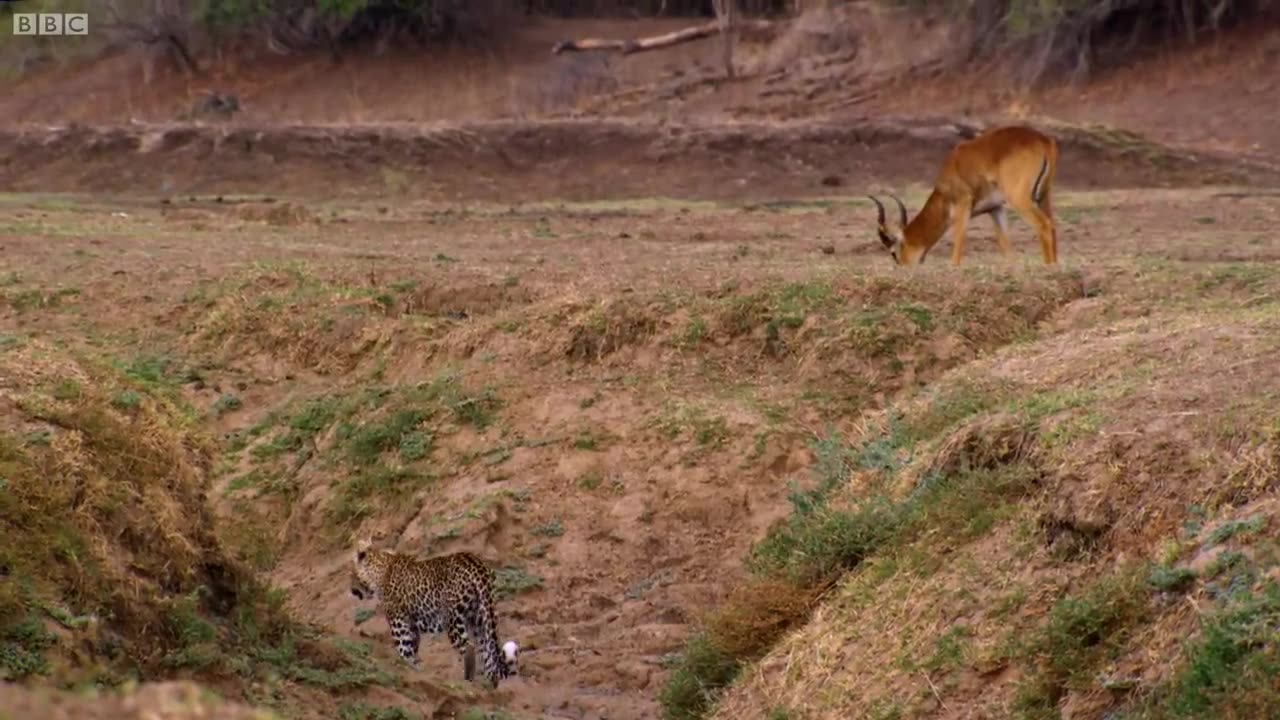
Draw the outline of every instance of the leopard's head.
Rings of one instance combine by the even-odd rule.
[[[368,540],[362,540],[357,544],[350,575],[350,591],[353,596],[361,600],[376,598],[378,590],[377,578],[380,574],[380,554],[372,551],[371,544]]]

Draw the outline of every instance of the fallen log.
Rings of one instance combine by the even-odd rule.
[[[627,39],[598,39],[592,38],[562,41],[555,44],[550,52],[557,55],[564,52],[603,51],[619,52],[623,54],[630,54],[660,49],[702,39],[720,34],[722,25],[719,19],[702,24],[660,35]],[[756,21],[736,20],[735,31],[768,36],[776,31],[775,22],[755,20]]]

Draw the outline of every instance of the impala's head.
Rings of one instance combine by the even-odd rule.
[[[901,201],[895,195],[890,195],[897,205],[899,210],[899,217],[896,222],[887,218],[885,207],[876,197],[867,196],[874,202],[878,211],[877,226],[877,233],[880,240],[890,254],[896,264],[909,264],[912,259],[907,257],[904,251],[904,230],[908,222],[907,210]]]

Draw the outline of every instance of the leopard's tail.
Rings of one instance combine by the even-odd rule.
[[[518,647],[511,640],[504,646],[500,646],[496,630],[496,618],[490,609],[480,602],[473,604],[473,619],[468,630],[476,639],[476,644],[482,657],[483,671],[496,688],[500,680],[515,675],[515,658]]]

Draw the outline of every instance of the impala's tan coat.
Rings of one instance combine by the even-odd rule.
[[[952,264],[960,265],[967,224],[972,217],[991,214],[1001,252],[1007,257],[1012,255],[1004,215],[1005,204],[1012,206],[1037,233],[1045,264],[1057,263],[1057,237],[1052,214],[1051,195],[1058,154],[1057,142],[1051,137],[1026,126],[1006,126],[989,130],[972,139],[956,144],[945,158],[932,192],[916,216],[908,221],[906,208],[896,196],[891,196],[900,209],[900,222],[887,222],[884,206],[872,196],[878,210],[878,236],[899,265],[919,264],[950,226],[953,236]]]

